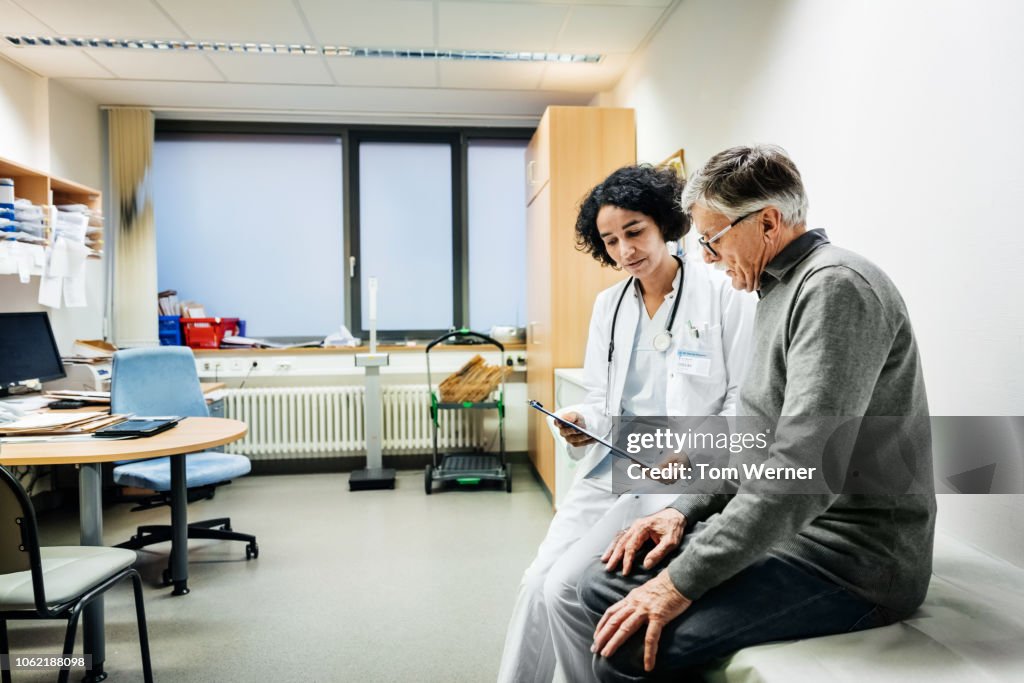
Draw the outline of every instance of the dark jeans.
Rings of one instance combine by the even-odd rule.
[[[767,642],[820,636],[862,630],[892,623],[885,609],[869,602],[812,571],[772,556],[765,557],[705,594],[662,632],[654,672],[645,673],[643,667],[644,628],[635,634],[608,659],[595,654],[593,664],[596,677],[602,681],[684,681],[697,678],[697,669],[742,648]],[[665,560],[652,570],[643,570],[638,559],[630,576],[606,572],[600,563],[593,564],[584,574],[579,584],[579,596],[588,616],[595,626],[608,607],[651,578],[668,564]]]

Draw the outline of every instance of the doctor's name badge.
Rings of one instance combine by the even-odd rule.
[[[711,367],[711,357],[709,353],[702,351],[683,349],[679,349],[676,353],[676,368],[678,372],[685,374],[706,377],[710,375]]]

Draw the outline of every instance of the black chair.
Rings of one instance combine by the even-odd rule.
[[[0,652],[10,655],[6,621],[16,619],[64,619],[68,621],[62,654],[66,658],[73,654],[78,619],[85,605],[124,579],[131,578],[133,585],[144,677],[147,683],[153,680],[152,675],[141,580],[137,571],[131,568],[137,557],[133,551],[118,548],[83,546],[39,547],[35,514],[26,491],[11,473],[0,466]],[[65,683],[69,680],[70,667],[62,667],[57,681]],[[11,683],[10,669],[2,671],[2,683]]]

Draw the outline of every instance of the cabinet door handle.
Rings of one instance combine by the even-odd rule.
[[[529,335],[532,344],[539,344],[540,342],[536,340],[536,334],[535,330],[537,325],[539,325],[539,321],[531,321],[528,325],[530,334]]]
[[[527,165],[527,180],[530,185],[536,184],[535,173],[536,164],[536,160],[530,160]]]

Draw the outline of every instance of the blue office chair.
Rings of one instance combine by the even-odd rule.
[[[111,413],[130,413],[142,416],[175,415],[190,417],[208,417],[209,413],[196,371],[193,353],[188,347],[166,346],[119,351],[114,354],[112,376]],[[216,452],[203,452],[186,455],[186,478],[189,502],[203,498],[212,498],[216,488],[250,472],[252,463],[244,455]],[[146,460],[120,463],[113,469],[113,480],[117,485],[153,490],[157,495],[146,499],[132,511],[170,504],[171,478],[169,456]],[[258,558],[258,547],[255,536],[232,531],[230,518],[217,518],[188,524],[188,538],[216,539],[246,542],[246,559]],[[171,540],[171,525],[148,525],[139,527],[135,536],[117,546],[136,550],[149,545]],[[171,575],[169,567],[163,574],[164,584],[170,585]]]

